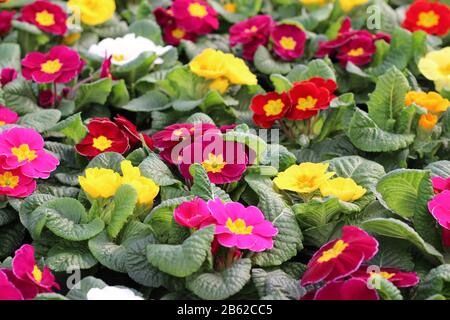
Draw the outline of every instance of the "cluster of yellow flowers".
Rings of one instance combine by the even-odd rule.
[[[449,100],[442,97],[439,93],[435,92],[427,92],[429,93],[415,91],[411,91],[406,94],[405,100],[405,104],[408,106],[413,103],[428,110],[427,114],[421,116],[419,120],[419,126],[425,129],[430,130],[434,128],[438,121],[441,114],[446,111],[450,105]]]
[[[434,81],[436,90],[440,91],[444,89],[450,90],[450,47],[446,47],[440,50],[434,51],[428,53],[422,58],[419,61],[418,67],[421,73],[428,79]]]
[[[339,4],[342,9],[344,12],[348,12],[352,10],[353,8],[367,3],[370,0],[339,0]],[[310,5],[321,5],[319,6],[325,5],[325,4],[334,2],[334,0],[299,0],[301,4]]]
[[[93,26],[97,25],[102,24],[111,19],[114,14],[116,9],[116,5],[114,0],[68,0],[68,7],[72,10],[75,15],[79,14],[81,22],[87,25]]]
[[[248,67],[242,59],[238,58],[231,54],[227,54],[221,51],[208,48],[203,51],[191,61],[189,65],[191,72],[201,77],[208,79],[213,80],[210,86],[211,89],[219,91],[222,95],[227,90],[230,84],[243,85],[257,85],[257,77],[250,71]]]
[[[322,197],[332,196],[338,198],[343,201],[350,202],[356,201],[363,196],[367,191],[366,189],[358,185],[353,179],[338,177],[339,178],[329,179],[335,175],[335,172],[328,172],[329,163],[314,163],[306,162],[299,165],[294,165],[279,174],[273,181],[279,189],[293,191],[303,195],[306,194],[311,194],[319,189]]]
[[[87,168],[85,172],[85,176],[79,176],[79,182],[84,192],[93,199],[102,198],[106,199],[114,196],[117,190],[121,185],[126,184],[131,185],[136,191],[138,195],[138,204],[145,205],[152,205],[154,200],[159,192],[159,186],[151,179],[142,176],[139,168],[132,165],[130,161],[124,159],[121,163],[122,176],[118,173],[110,169],[98,168]]]

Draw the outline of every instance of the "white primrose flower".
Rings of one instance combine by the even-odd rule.
[[[87,300],[144,300],[143,298],[137,295],[131,290],[126,288],[122,288],[110,286],[107,286],[101,289],[99,288],[93,288],[88,291],[87,296]]]
[[[90,53],[102,59],[112,56],[112,65],[123,65],[136,59],[141,53],[146,52],[155,53],[158,57],[154,63],[159,64],[163,63],[163,61],[160,57],[172,48],[172,46],[166,46],[164,47],[156,45],[153,41],[137,35],[133,34],[128,34],[123,37],[115,38],[108,38],[104,39],[97,44],[92,45],[89,49],[89,53]]]

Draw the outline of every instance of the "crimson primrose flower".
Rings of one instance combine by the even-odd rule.
[[[412,32],[421,30],[429,34],[441,36],[445,36],[450,28],[450,8],[448,4],[423,0],[418,0],[411,4],[406,12],[404,22],[402,23],[402,27]]]
[[[377,274],[391,282],[398,288],[402,288],[414,286],[418,284],[420,280],[415,272],[403,272],[399,269],[395,268],[380,268],[380,272],[371,272],[368,266],[361,266],[356,272],[351,275],[354,278],[360,278],[366,281],[372,277]]]
[[[320,248],[313,256],[307,265],[307,269],[301,280],[302,286],[323,281],[327,282],[343,278],[358,270],[362,263],[372,258],[378,252],[378,244],[377,240],[369,235],[365,231],[353,226],[343,226],[342,237],[329,242]]]
[[[22,66],[23,68],[22,73],[25,79],[34,81],[41,84],[48,83],[66,83],[72,80],[78,75],[83,64],[78,53],[65,46],[55,46],[46,54],[38,52],[32,52],[26,55],[26,56],[22,61]]]
[[[198,229],[212,224],[216,221],[211,215],[206,202],[202,199],[197,197],[190,201],[186,201],[184,202],[174,210],[174,220],[180,225],[190,228],[194,228]]]
[[[21,15],[19,19],[20,20],[34,25],[43,31],[57,35],[62,36],[66,33],[68,28],[66,23],[67,19],[67,15],[59,5],[54,4],[49,1],[43,1],[39,0],[24,6],[21,11]]]
[[[22,294],[19,289],[17,289],[13,283],[9,280],[7,275],[4,271],[0,269],[0,301],[3,300],[24,300],[24,298]]]
[[[377,291],[369,288],[366,281],[362,279],[358,278],[350,278],[352,279],[333,281],[328,283],[317,291],[314,296],[313,300],[379,300],[379,297]]]
[[[74,147],[78,153],[91,159],[100,154],[106,152],[116,152],[122,154],[128,151],[130,146],[127,135],[120,129],[118,125],[106,118],[93,118],[87,126],[88,132],[87,136]]]
[[[3,68],[0,73],[0,84],[2,87],[15,80],[16,79],[18,74],[16,70],[12,68]]]
[[[261,127],[266,128],[271,128],[276,121],[282,119],[291,106],[289,95],[286,93],[268,92],[270,93],[256,95],[252,100],[250,107],[253,112],[253,119],[254,123]]]
[[[12,124],[16,123],[19,119],[19,117],[17,113],[4,106],[0,104],[0,127],[8,124]]]
[[[284,60],[289,61],[296,59],[300,57],[304,54],[305,45],[306,41],[306,33],[299,27],[295,25],[291,24],[279,24],[272,28],[271,34],[271,38],[273,42],[274,51],[280,58]]]
[[[15,11],[0,11],[0,37],[7,35],[10,31],[12,27],[12,21],[15,15]]]
[[[197,38],[196,33],[188,32],[183,28],[178,25],[173,15],[172,8],[166,9],[162,7],[157,7],[153,12],[156,20],[163,30],[163,38],[166,43],[172,45],[176,46],[180,44],[182,40],[189,40],[195,42]]]
[[[194,33],[198,35],[204,35],[209,33],[214,30],[218,29],[219,23],[217,16],[217,12],[206,2],[202,0],[174,0],[171,9],[177,25],[187,32]]]

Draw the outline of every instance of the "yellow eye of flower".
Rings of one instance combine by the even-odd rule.
[[[102,135],[93,139],[93,147],[103,152],[105,150],[111,147],[113,142],[104,136]]]
[[[232,233],[240,235],[247,235],[252,233],[253,227],[254,226],[247,226],[245,221],[244,220],[239,218],[234,221],[231,220],[231,218],[228,218],[226,222],[226,226]]]
[[[237,10],[236,4],[232,3],[228,3],[224,5],[224,9],[229,12],[231,13],[235,13]]]
[[[43,26],[47,27],[50,26],[54,25],[55,23],[54,15],[46,10],[36,13],[36,17],[35,18],[36,22]]]
[[[324,251],[321,256],[317,261],[320,263],[326,262],[337,257],[345,250],[348,245],[347,243],[346,243],[342,240],[338,240],[331,249]]]
[[[43,275],[41,270],[40,270],[38,266],[35,265],[33,269],[32,274],[35,280],[39,283],[43,280],[42,279]]]
[[[41,65],[41,71],[48,74],[53,74],[58,72],[61,70],[62,66],[59,59],[54,59],[56,60],[49,60]]]
[[[217,156],[211,153],[210,153],[207,160],[202,161],[202,166],[204,167],[207,172],[220,173],[227,163],[225,162],[222,154],[217,155]]]
[[[172,30],[172,36],[177,39],[183,39],[186,34],[186,33],[183,29],[177,28],[176,28]]]
[[[201,18],[205,17],[208,14],[207,11],[206,7],[202,5],[199,3],[192,3],[191,5],[190,3],[188,10],[191,16]]]
[[[5,121],[0,120],[0,126],[3,126],[7,123]]]
[[[281,45],[283,49],[288,50],[294,50],[297,44],[295,40],[291,37],[285,37],[283,36],[280,41],[280,45]]]
[[[125,55],[123,54],[115,54],[113,55],[112,56],[112,60],[114,60],[116,62],[121,62],[126,60]]]
[[[246,33],[252,33],[258,31],[258,28],[255,26],[250,27],[252,28],[248,28],[243,31]]]
[[[37,155],[35,150],[30,150],[30,149],[28,144],[21,144],[18,148],[14,147],[11,149],[11,153],[17,157],[17,161],[20,162],[27,160],[29,162],[30,162],[37,158]]]
[[[19,183],[19,178],[18,176],[14,176],[11,172],[7,171],[8,172],[4,172],[4,174],[0,174],[0,187],[8,187],[14,189]]]
[[[360,47],[360,48],[350,50],[347,54],[349,56],[355,57],[363,55],[365,51],[364,50],[364,49]]]
[[[311,109],[315,107],[318,100],[314,98],[311,96],[307,96],[307,98],[299,98],[297,104],[296,108],[300,110],[306,110]]]
[[[268,116],[277,115],[281,113],[284,107],[284,104],[281,99],[276,99],[278,100],[270,100],[263,106],[263,110],[265,111],[266,116]]]
[[[433,11],[431,10],[427,12],[422,12],[419,14],[419,18],[416,25],[427,28],[433,27],[439,24],[440,16]]]

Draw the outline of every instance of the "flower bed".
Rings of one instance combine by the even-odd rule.
[[[120,0],[4,1],[0,1],[0,300],[55,300],[76,299],[99,300],[188,299],[355,300],[450,299],[450,144],[450,9],[448,1],[320,0],[192,0],[124,1]]]

